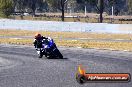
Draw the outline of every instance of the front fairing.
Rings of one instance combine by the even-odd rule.
[[[52,47],[54,43],[53,40],[44,40],[43,43],[43,48],[47,49],[45,48],[51,48]]]

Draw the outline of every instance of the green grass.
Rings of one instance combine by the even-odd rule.
[[[132,34],[112,34],[98,33],[87,33],[83,32],[85,33],[75,32],[54,32],[40,31],[35,31],[21,30],[7,30],[9,29],[4,30],[0,29],[0,36],[29,36],[34,37],[35,33],[39,32],[40,33],[44,36],[49,36],[55,38],[63,38],[61,39],[66,38],[85,38],[100,39],[120,39],[131,40],[132,38]]]
[[[125,50],[132,51],[132,43],[130,42],[116,42],[108,41],[110,42],[104,41],[99,41],[93,40],[95,41],[88,40],[90,41],[84,40],[85,41],[77,40],[65,40],[62,38],[85,38],[102,39],[121,39],[130,40],[132,39],[132,35],[130,34],[105,34],[91,33],[87,33],[71,32],[53,32],[37,31],[43,33],[41,34],[45,36],[49,36],[53,38],[54,38],[55,42],[57,45],[58,46],[74,47],[91,48],[107,49],[120,50]],[[32,42],[33,44],[34,35],[36,33],[35,31],[19,30],[0,30],[0,36],[29,36],[33,37],[33,38],[25,39],[24,37],[24,39],[8,38],[0,38],[0,43],[10,44],[25,45],[33,45]]]
[[[128,42],[106,42],[92,41],[84,41],[86,42],[78,41],[65,40],[61,40],[55,39],[55,42],[57,45],[58,46],[72,47],[76,47],[89,48],[93,48],[106,49],[119,50],[123,50],[132,51],[132,43]],[[12,39],[8,38],[4,39],[6,38],[2,39],[0,37],[0,43],[9,44],[25,45],[33,45],[32,42],[33,44],[33,39]]]

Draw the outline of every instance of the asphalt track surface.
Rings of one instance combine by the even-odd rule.
[[[83,65],[87,72],[88,73],[128,73],[132,74],[132,52],[114,51],[103,50],[91,49],[87,49],[71,48],[67,48],[63,47],[59,48],[63,55],[64,55],[64,59],[47,59],[43,57],[42,59],[37,58],[37,55],[35,50],[31,45],[30,47],[26,46],[5,45],[4,45],[0,45],[0,87],[130,87],[132,86],[132,82],[126,83],[86,83],[82,85],[81,85],[76,81],[75,77],[77,70],[78,65],[81,64]]]

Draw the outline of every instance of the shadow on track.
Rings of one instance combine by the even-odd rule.
[[[64,60],[68,60],[68,58],[46,58],[49,59],[58,59],[61,60],[59,59]]]
[[[54,57],[50,58],[42,57],[44,58],[38,58],[44,60],[46,59],[47,60],[69,60],[69,58],[52,58]]]

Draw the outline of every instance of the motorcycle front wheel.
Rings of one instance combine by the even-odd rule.
[[[57,48],[55,51],[55,52],[58,58],[59,57],[61,59],[63,59],[63,56]]]

